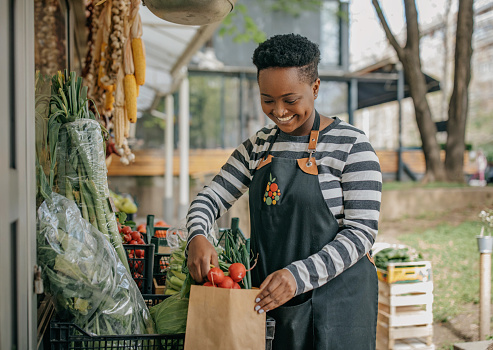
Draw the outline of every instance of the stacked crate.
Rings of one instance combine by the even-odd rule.
[[[427,261],[407,263],[391,263],[386,271],[379,271],[379,290],[377,332],[377,350],[412,350],[416,349],[425,350],[434,350],[433,339],[433,315],[432,311],[433,295],[433,283],[431,279],[431,263]]]

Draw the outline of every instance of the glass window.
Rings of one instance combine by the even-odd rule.
[[[321,84],[318,97],[315,101],[315,108],[322,114],[326,116],[331,116],[338,115],[342,113],[347,113],[348,101],[348,85],[346,82],[322,81]]]

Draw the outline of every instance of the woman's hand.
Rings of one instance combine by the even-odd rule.
[[[191,276],[196,282],[201,283],[206,279],[208,271],[210,270],[210,264],[211,264],[217,267],[218,265],[218,258],[217,253],[213,245],[209,242],[205,236],[199,235],[191,240],[188,246],[188,260],[187,264]]]
[[[285,269],[281,269],[269,275],[260,286],[261,291],[257,296],[255,310],[259,313],[270,311],[282,305],[294,297],[297,287],[296,282],[291,272]]]

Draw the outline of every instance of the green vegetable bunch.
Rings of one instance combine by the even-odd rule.
[[[39,193],[45,198],[49,198],[52,190],[76,202],[84,218],[107,237],[112,244],[125,267],[130,271],[115,216],[109,201],[110,195],[107,182],[107,170],[105,160],[104,136],[106,132],[90,109],[87,94],[87,87],[82,86],[82,78],[76,76],[75,71],[69,74],[66,70],[64,75],[59,72],[51,78],[51,93],[49,103],[49,110],[46,122],[47,128],[46,143],[49,147],[49,176],[47,181],[45,167],[46,159],[37,161],[39,184]],[[40,98],[39,109],[40,115],[36,117],[42,125],[42,117],[41,112],[46,111],[46,103],[40,103],[45,100]]]
[[[387,269],[389,263],[404,262],[409,262],[419,260],[422,258],[420,254],[416,253],[415,251],[408,248],[395,248],[389,247],[382,250],[375,254],[375,265],[379,268],[383,269]]]

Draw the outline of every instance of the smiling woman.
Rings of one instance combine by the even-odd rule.
[[[209,185],[200,192],[190,206],[187,218],[187,227],[189,232],[188,255],[189,271],[196,282],[203,282],[210,263],[217,265],[217,255],[213,247],[205,237],[216,220],[223,214],[248,190],[251,228],[251,247],[254,255],[259,255],[257,266],[252,270],[252,285],[261,288],[254,303],[257,313],[268,312],[276,321],[276,336],[273,343],[273,350],[288,349],[299,350],[316,348],[370,350],[375,348],[377,304],[377,275],[369,253],[377,235],[382,180],[378,158],[364,133],[339,119],[320,115],[313,106],[319,92],[318,64],[320,60],[318,46],[302,36],[289,34],[275,36],[260,45],[254,52],[253,61],[258,70],[257,74],[262,110],[273,123],[264,127],[237,148]]]

